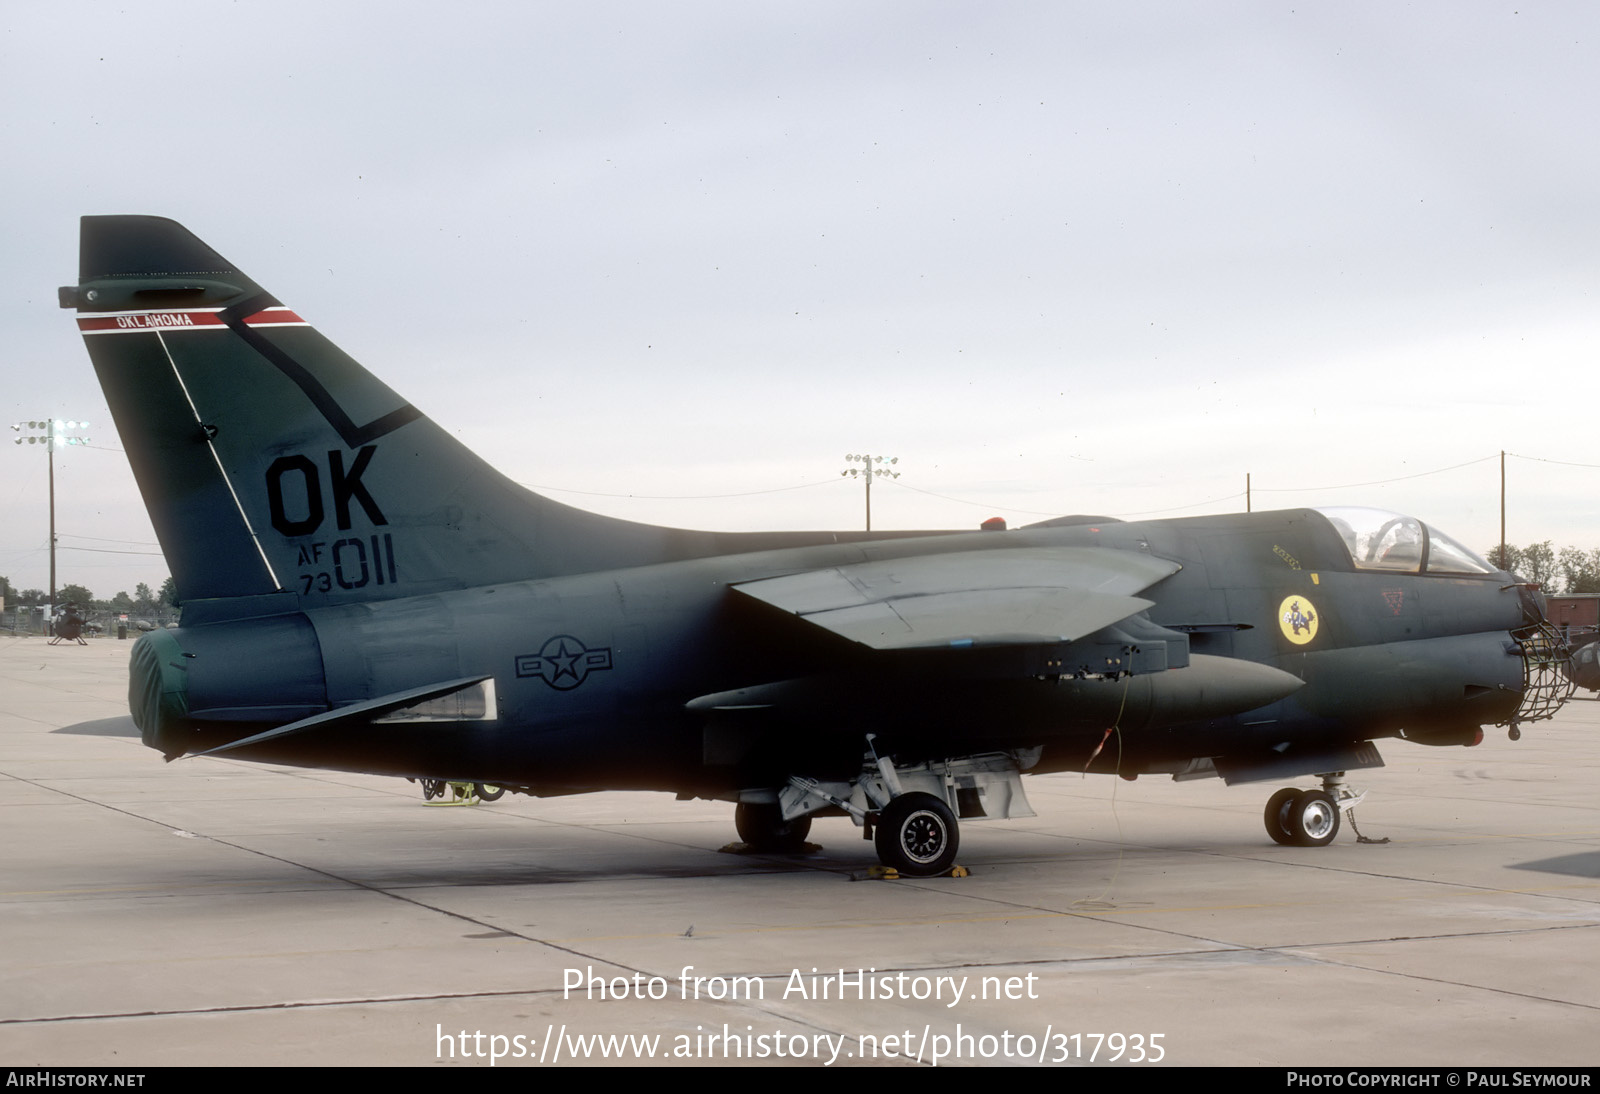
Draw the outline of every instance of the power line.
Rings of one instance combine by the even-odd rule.
[[[838,481],[829,479],[790,486],[734,493],[699,495],[649,495],[630,493],[609,493],[523,483],[518,483],[531,490],[561,492],[589,496],[646,500],[701,500],[742,497],[783,492],[823,485]]]
[[[976,502],[954,497],[915,487],[897,480],[893,480],[893,484],[900,488],[952,502],[989,510],[1000,510],[1008,512],[1050,517],[1060,515],[1059,512],[1036,511],[986,502]]]
[[[84,552],[105,553],[162,557],[163,552],[157,551],[137,551],[87,547],[71,545],[58,545],[58,550],[64,550]]]
[[[1121,516],[1140,516],[1195,508],[1244,497],[1243,492],[1235,492],[1203,501],[1190,504],[1159,509],[1122,513]]]
[[[85,539],[100,542],[112,542],[145,546],[160,546],[160,544],[152,541],[135,541],[118,538],[98,537],[79,534],[57,532],[58,538],[63,537]]]
[[[734,493],[690,495],[652,495],[590,491],[522,483],[530,489],[599,497],[645,500],[710,500],[771,494],[824,485],[837,480],[820,480],[796,485]],[[1410,474],[1352,483],[1293,487],[1252,487],[1252,493],[1303,493],[1376,487],[1436,475],[1492,461],[1498,458],[1498,453],[1455,464]],[[1043,511],[957,497],[918,487],[896,480],[892,480],[897,487],[946,501],[976,508],[1033,516],[1051,517],[1061,515],[1061,510]],[[1149,510],[1131,511],[1105,515],[1142,516],[1198,508],[1243,497],[1241,491],[1231,493],[1192,503]],[[1600,465],[1548,459],[1507,452],[1508,456],[1531,461],[1586,468],[1600,469]]]
[[[1491,455],[1450,466],[1417,473],[1380,480],[1339,485],[1287,488],[1271,488],[1255,487],[1254,492],[1312,492],[1324,490],[1332,490],[1349,489],[1380,485],[1424,477],[1486,462],[1496,459],[1498,455]]]
[[[1568,466],[1587,468],[1600,468],[1600,464],[1581,463],[1570,461],[1563,461],[1522,455],[1508,451],[1506,455],[1525,460]]]

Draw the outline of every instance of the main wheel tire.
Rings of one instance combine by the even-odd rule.
[[[1289,812],[1289,827],[1297,846],[1318,847],[1332,842],[1338,832],[1340,824],[1340,811],[1331,795],[1321,790],[1307,790],[1295,798]]]
[[[893,799],[881,813],[875,829],[875,848],[881,862],[907,876],[929,877],[946,873],[954,864],[959,846],[959,827],[956,817],[944,801],[934,795],[922,792],[912,792]]]
[[[784,821],[778,804],[742,803],[736,806],[735,825],[739,838],[753,850],[764,853],[793,853],[803,850],[811,825],[811,817],[807,815]]]
[[[423,795],[425,800],[432,800],[443,796],[445,792],[445,782],[441,779],[425,778],[420,780]]]
[[[486,802],[495,802],[506,792],[503,787],[478,783],[474,786],[479,800]]]
[[[1303,792],[1296,788],[1284,788],[1273,794],[1265,807],[1264,818],[1265,827],[1270,837],[1278,844],[1287,846],[1296,845],[1296,839],[1290,827],[1290,817],[1294,802]]]

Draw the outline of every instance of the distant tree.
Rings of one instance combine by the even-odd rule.
[[[174,580],[170,575],[162,585],[159,595],[159,603],[175,609],[181,607]]]
[[[1486,559],[1499,568],[1513,572],[1525,580],[1538,585],[1544,592],[1553,594],[1561,591],[1562,570],[1551,542],[1547,541],[1520,547],[1507,544],[1504,559],[1498,544],[1486,553]]]
[[[10,583],[8,578],[0,575],[0,598],[3,598],[6,603],[14,603],[16,598],[16,594]]]
[[[1560,578],[1556,555],[1551,543],[1548,539],[1541,543],[1529,545],[1523,549],[1523,568],[1518,571],[1530,581],[1539,585],[1544,592],[1553,594],[1560,591]]]
[[[57,594],[57,605],[64,605],[70,603],[75,603],[82,607],[87,607],[94,604],[94,596],[87,588],[76,584],[68,584],[59,588]]]
[[[42,603],[46,597],[45,591],[38,589],[24,589],[17,593],[18,604],[23,606],[36,607]]]
[[[134,609],[134,600],[124,591],[119,591],[109,602],[110,611],[120,614],[131,613]]]
[[[133,599],[134,605],[134,610],[142,614],[147,614],[153,611],[156,605],[154,595],[149,585],[145,583],[137,583]]]
[[[1571,547],[1563,547],[1559,553],[1559,564],[1565,583],[1565,592],[1569,594],[1586,593],[1600,593],[1600,549],[1583,550]]]
[[[1504,545],[1503,551],[1501,545],[1497,544],[1485,552],[1485,558],[1498,569],[1511,572],[1518,572],[1522,565],[1522,552],[1520,548],[1510,544]]]

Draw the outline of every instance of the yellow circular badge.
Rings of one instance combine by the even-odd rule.
[[[1280,604],[1278,619],[1281,631],[1288,640],[1298,645],[1307,644],[1315,638],[1320,624],[1319,614],[1310,601],[1305,596],[1296,595],[1285,598]]]

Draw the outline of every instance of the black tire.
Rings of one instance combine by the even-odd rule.
[[[1307,790],[1295,798],[1289,812],[1289,826],[1295,842],[1298,846],[1313,847],[1325,846],[1333,841],[1340,827],[1340,810],[1330,795],[1320,790]]]
[[[742,803],[736,806],[735,825],[740,839],[753,850],[764,853],[794,853],[803,850],[811,825],[811,817],[807,815],[784,821],[778,804],[752,804]]]
[[[503,787],[478,783],[474,786],[479,800],[486,802],[493,802],[502,797],[505,792]]]
[[[1290,816],[1294,802],[1303,792],[1296,788],[1284,788],[1273,794],[1267,803],[1264,814],[1264,823],[1270,837],[1278,844],[1287,846],[1296,845],[1296,839],[1290,827]]]
[[[953,866],[959,847],[959,827],[956,817],[944,801],[929,793],[912,792],[893,799],[880,815],[875,830],[875,847],[881,863],[907,876],[925,877],[943,875]]]
[[[432,800],[443,796],[445,789],[445,784],[443,779],[424,778],[420,780],[422,791],[425,801]]]

